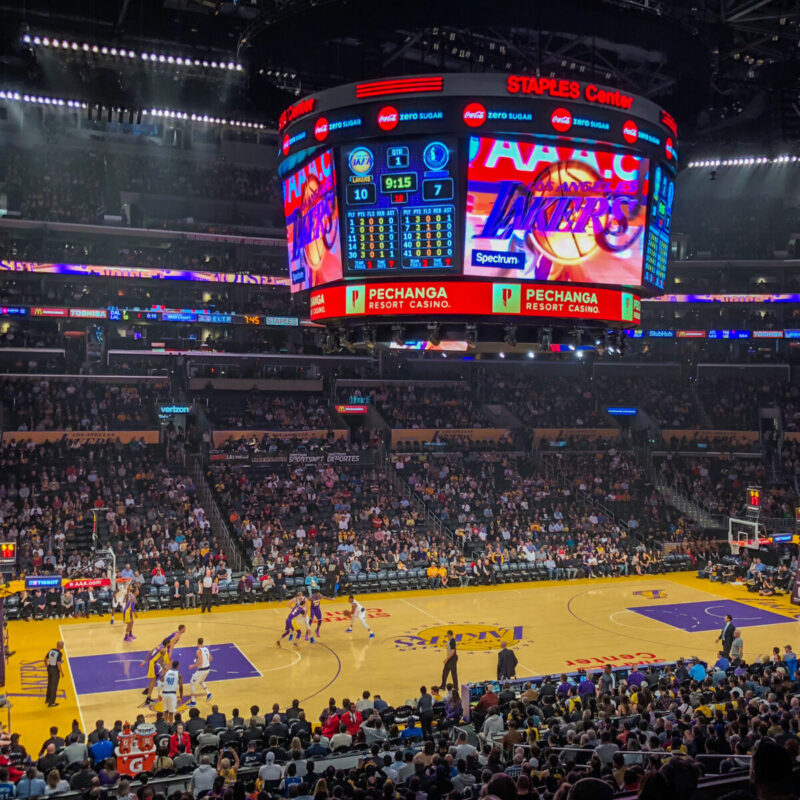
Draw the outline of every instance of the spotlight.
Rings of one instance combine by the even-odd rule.
[[[511,347],[516,347],[517,342],[516,331],[516,326],[509,324],[504,327],[504,342]]]
[[[570,345],[570,349],[575,350],[581,345],[582,337],[582,332],[579,328],[575,328],[570,332],[572,336],[572,344]]]
[[[477,343],[478,338],[477,331],[477,326],[472,323],[465,325],[465,340],[469,348],[470,347],[475,347]]]
[[[505,359],[505,352],[501,351],[499,354],[499,358],[501,359]]]
[[[391,330],[391,341],[398,345],[404,345],[404,329],[402,324],[398,323],[393,323]]]
[[[549,350],[551,346],[552,342],[552,328],[542,328],[539,332],[539,343],[540,349],[545,350]]]
[[[527,352],[527,356],[529,359],[533,359],[535,358],[535,354],[534,351],[530,350],[528,351]]]
[[[441,340],[439,323],[435,322],[429,322],[427,327],[428,333],[428,340],[432,345],[436,346],[440,344]]]

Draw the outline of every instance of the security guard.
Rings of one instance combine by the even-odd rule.
[[[55,648],[49,650],[44,659],[47,670],[47,679],[46,702],[48,707],[58,706],[56,700],[59,681],[63,676],[63,659],[64,641],[58,641]]]

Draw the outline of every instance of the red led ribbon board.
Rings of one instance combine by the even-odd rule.
[[[404,281],[363,283],[313,290],[310,297],[310,316],[313,321],[370,316],[514,316],[519,317],[581,319],[639,324],[641,308],[640,296],[628,292],[603,288],[512,283],[436,281]]]

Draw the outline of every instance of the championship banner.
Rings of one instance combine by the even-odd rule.
[[[296,439],[300,440],[319,439],[327,439],[330,435],[336,441],[348,438],[348,431],[344,429],[325,430],[321,429],[288,431],[250,430],[237,429],[233,430],[214,430],[212,439],[214,447],[218,448],[227,441],[232,440],[238,441],[242,439],[259,442],[265,438],[276,440],[287,440]]]
[[[89,445],[100,444],[118,441],[124,444],[142,441],[146,444],[159,444],[159,431],[155,430],[120,431],[71,431],[56,430],[52,431],[7,431],[2,434],[2,444],[30,442],[38,444],[61,441],[71,444],[84,444]]]
[[[424,429],[392,429],[391,443],[393,447],[402,442],[416,441],[425,442],[433,442],[437,440],[456,439],[467,439],[472,442],[485,441],[499,442],[506,438],[510,437],[510,431],[505,428],[466,428]]]

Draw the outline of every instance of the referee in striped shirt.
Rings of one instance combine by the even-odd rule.
[[[47,678],[46,703],[48,707],[53,707],[59,705],[56,701],[59,681],[63,676],[63,657],[64,641],[58,641],[55,648],[50,649],[45,656],[44,660],[47,670]]]

